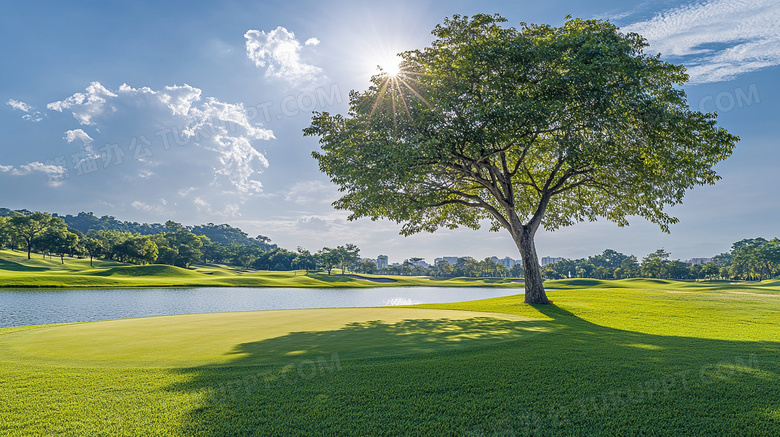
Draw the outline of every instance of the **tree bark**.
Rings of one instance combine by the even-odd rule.
[[[551,304],[545,292],[537,255],[532,232],[524,225],[521,232],[512,232],[513,238],[520,252],[524,270],[524,278],[525,294],[524,303],[529,304]]]

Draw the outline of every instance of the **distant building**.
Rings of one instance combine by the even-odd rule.
[[[412,267],[413,266],[417,266],[421,267],[426,268],[430,267],[427,262],[426,262],[423,260],[418,260],[420,261],[411,262]]]
[[[442,258],[437,258],[434,260],[434,264],[438,264],[441,261],[447,261],[450,265],[454,265],[456,264],[459,257],[440,257]]]
[[[522,264],[521,260],[516,260],[509,257],[502,258],[500,259],[496,257],[491,257],[491,259],[495,263],[503,264],[507,270],[511,269],[513,267],[518,264]]]
[[[564,260],[564,258],[562,257],[553,257],[545,256],[547,257],[542,257],[541,261],[541,265],[544,266],[550,264],[551,264]]]
[[[376,259],[366,258],[359,258],[359,263],[370,262],[374,262],[372,263],[377,264],[377,260]]]
[[[388,256],[386,255],[379,255],[376,261],[377,267],[380,269],[387,268],[388,266]]]
[[[713,261],[712,260],[712,258],[692,258],[689,260],[685,261],[686,263],[690,265],[702,264]]]

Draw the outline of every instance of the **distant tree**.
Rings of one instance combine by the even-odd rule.
[[[11,230],[13,236],[24,243],[26,247],[28,259],[31,259],[31,253],[33,245],[33,240],[44,232],[51,224],[54,219],[51,215],[41,212],[36,212],[29,214],[14,213],[10,218],[7,223]],[[63,219],[58,220],[62,222],[61,227],[65,227]]]
[[[713,257],[712,262],[716,264],[717,266],[722,267],[730,265],[732,260],[732,254],[729,252],[725,252],[727,253],[722,253],[717,255]]]
[[[701,269],[701,273],[705,278],[712,279],[720,275],[720,269],[716,263],[712,262],[708,262],[703,264]]]
[[[453,267],[447,260],[441,260],[436,263],[437,276],[445,277],[449,277],[453,276]]]
[[[742,276],[746,279],[755,279],[759,281],[775,276],[780,268],[780,240],[776,238],[770,241],[760,237],[753,239],[744,239],[737,242],[732,245],[732,266],[739,271]]]
[[[262,243],[270,243],[271,239],[269,237],[262,235],[257,235],[259,236],[255,237],[256,240]]]
[[[560,279],[564,276],[557,272],[556,269],[551,265],[553,264],[548,264],[544,266],[542,266],[541,270],[543,278],[548,279]]]
[[[11,244],[13,240],[12,235],[12,231],[9,223],[10,219],[6,216],[0,216],[0,248],[5,247]]]
[[[614,277],[614,270],[610,271],[610,269],[602,265],[602,266],[595,267],[597,268],[593,271],[593,274],[594,278],[599,279],[610,279]]]
[[[337,249],[339,254],[342,273],[343,274],[349,269],[356,265],[359,259],[360,249],[354,244],[349,243],[344,246],[338,246]]]
[[[293,268],[304,268],[307,273],[311,270],[316,269],[317,263],[317,257],[308,250],[304,248],[299,246],[297,249],[297,256],[293,260]]]
[[[659,249],[643,258],[640,268],[641,274],[644,276],[654,278],[664,278],[668,277],[668,271],[667,267],[668,263],[668,258],[670,254],[662,249]]]
[[[159,252],[158,246],[150,237],[137,234],[127,238],[114,249],[120,261],[137,264],[150,264],[157,260]]]
[[[58,255],[61,259],[61,264],[64,264],[64,258],[65,254],[71,254],[75,249],[78,244],[78,235],[72,232],[67,231],[64,227],[64,221],[62,221],[62,226],[51,226],[47,228],[45,232],[40,235],[33,240],[33,244],[45,253]]]
[[[351,92],[348,117],[318,112],[304,134],[319,136],[322,150],[314,153],[320,167],[345,194],[333,205],[351,211],[350,219],[383,217],[403,223],[402,235],[461,226],[478,228],[482,219],[492,220],[491,230],[506,229],[512,237],[525,264],[525,303],[549,304],[543,286],[534,240],[540,225],[549,230],[600,217],[626,226],[629,216],[639,216],[659,225],[665,233],[677,219],[664,212],[665,206],[681,203],[686,190],[698,185],[714,184],[719,178],[712,167],[730,155],[738,138],[716,126],[716,115],[691,111],[681,86],[689,79],[683,66],[662,61],[660,57],[642,52],[648,44],[639,34],[623,33],[609,21],[569,19],[560,27],[526,24],[519,29],[502,27],[503,17],[479,14],[472,17],[454,16],[434,28],[435,42],[423,49],[404,52],[400,76],[376,75],[366,92]]]
[[[636,277],[640,275],[640,267],[636,257],[634,255],[630,255],[620,263],[621,272],[621,276],[624,278],[629,278]]]
[[[252,268],[280,271],[293,269],[293,262],[298,256],[298,254],[282,248],[276,248],[270,251],[262,253],[252,264]]]
[[[334,249],[325,247],[318,252],[318,256],[321,264],[327,271],[328,275],[330,275],[333,268],[341,262],[341,256],[338,249]]]
[[[674,279],[687,279],[690,275],[690,271],[688,265],[683,262],[679,260],[673,260],[668,263],[666,267],[668,276]]]
[[[516,263],[510,270],[510,274],[512,277],[519,278],[524,276],[524,270],[522,264],[518,263]]]
[[[225,261],[225,251],[224,246],[218,243],[211,241],[211,239],[204,235],[199,235],[198,238],[201,242],[202,263],[220,263]]]
[[[373,274],[378,270],[376,263],[372,261],[368,260],[367,260],[357,265],[356,271],[360,273]]]
[[[174,232],[183,230],[186,228],[181,224],[171,220],[167,220],[164,226],[170,232]]]

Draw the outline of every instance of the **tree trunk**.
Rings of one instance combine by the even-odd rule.
[[[516,236],[513,231],[513,238],[520,252],[523,263],[525,287],[525,296],[524,303],[529,304],[550,304],[545,292],[540,267],[532,234],[527,227],[523,227],[521,234]]]

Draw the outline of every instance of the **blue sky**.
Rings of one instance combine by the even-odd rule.
[[[508,234],[464,229],[402,237],[397,224],[386,221],[345,221],[347,214],[329,206],[339,195],[311,157],[318,140],[301,136],[314,110],[345,113],[349,90],[365,88],[376,65],[392,61],[395,52],[428,46],[434,26],[453,14],[500,13],[515,27],[519,22],[561,24],[567,14],[584,18],[608,18],[625,30],[639,32],[651,42],[649,51],[688,67],[692,82],[685,87],[693,109],[719,112],[719,124],[742,138],[733,156],[716,167],[723,178],[717,185],[693,189],[671,212],[681,220],[666,236],[656,226],[635,217],[626,229],[607,222],[584,223],[536,237],[539,256],[583,257],[610,248],[641,257],[662,246],[676,258],[711,256],[727,250],[732,242],[747,237],[779,235],[776,217],[780,216],[778,157],[779,120],[780,4],[776,0],[679,2],[567,1],[528,2],[522,1],[413,1],[406,2],[252,1],[206,2],[13,2],[0,14],[0,102],[0,188],[0,206],[66,213],[85,211],[140,222],[231,223],[254,235],[262,233],[283,247],[316,249],[351,242],[359,245],[364,256],[389,255],[391,262],[418,255],[430,261],[439,256],[520,257]]]

